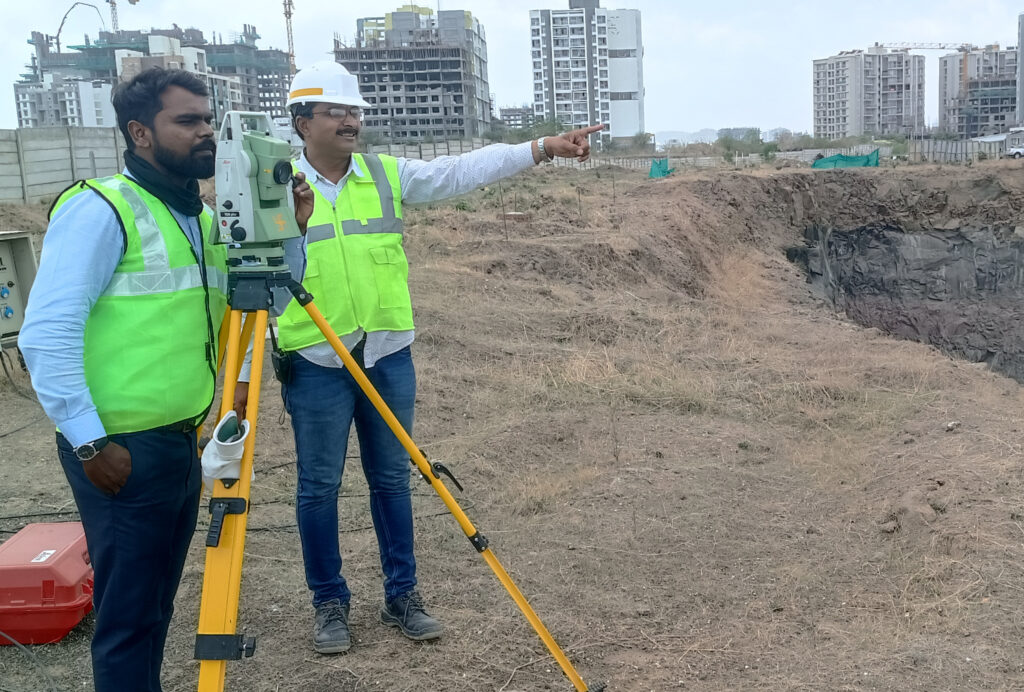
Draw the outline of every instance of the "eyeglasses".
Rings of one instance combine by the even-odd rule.
[[[344,106],[340,107],[333,107],[323,111],[316,111],[312,112],[312,116],[325,115],[335,120],[340,121],[349,115],[361,120],[363,115],[363,109],[358,106]]]

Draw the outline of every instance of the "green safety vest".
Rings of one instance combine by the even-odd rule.
[[[125,250],[112,278],[87,317],[84,340],[84,363],[87,386],[107,434],[137,432],[183,421],[201,422],[213,401],[216,375],[217,338],[227,304],[226,247],[209,243],[213,217],[208,207],[200,214],[207,289],[190,241],[166,205],[125,175],[81,181],[64,191],[54,204],[50,214],[75,195],[90,189],[105,199],[115,211],[124,232]]]
[[[408,262],[402,246],[403,228],[400,187],[397,160],[390,156],[352,154],[363,175],[349,177],[340,192],[334,206],[314,187],[314,209],[308,223],[306,236],[307,260],[303,284],[335,334],[342,336],[361,328],[366,331],[404,331],[413,329],[413,317],[408,282]],[[278,320],[278,336],[282,350],[298,350],[327,340],[300,304],[292,300]]]

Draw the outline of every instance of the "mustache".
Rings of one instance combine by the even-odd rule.
[[[347,127],[337,130],[337,135],[349,135],[358,136],[360,130],[356,128]]]
[[[189,152],[193,154],[203,151],[209,151],[215,153],[216,151],[216,143],[211,140],[207,140],[195,146]]]

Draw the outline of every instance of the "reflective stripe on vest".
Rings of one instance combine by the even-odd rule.
[[[96,184],[112,191],[124,198],[131,210],[141,239],[141,250],[145,271],[150,272],[160,271],[165,272],[170,270],[170,263],[166,246],[162,234],[146,204],[133,187],[119,176],[94,180]]]
[[[393,190],[379,157],[365,154],[362,158],[374,182],[382,208],[382,218],[367,219],[365,224],[357,219],[342,220],[342,233],[346,235],[379,233],[395,233],[402,234],[404,226],[402,220],[397,218],[395,211]],[[336,237],[334,224],[322,224],[307,229],[307,244]]]
[[[136,190],[125,180],[117,176],[98,179],[91,182],[122,196],[134,215],[135,225],[139,232],[142,258],[145,270],[140,272],[115,273],[103,294],[117,296],[143,295],[179,291],[191,288],[203,288],[202,277],[198,264],[171,268],[167,248],[160,230],[157,226],[154,217]],[[207,265],[207,284],[210,289],[216,288],[226,295],[228,288],[227,274],[218,267]],[[204,204],[204,209],[212,218],[212,213]]]

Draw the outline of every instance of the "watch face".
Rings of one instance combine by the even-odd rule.
[[[93,443],[87,443],[79,447],[74,451],[78,459],[82,461],[87,461],[95,457],[98,453]]]

